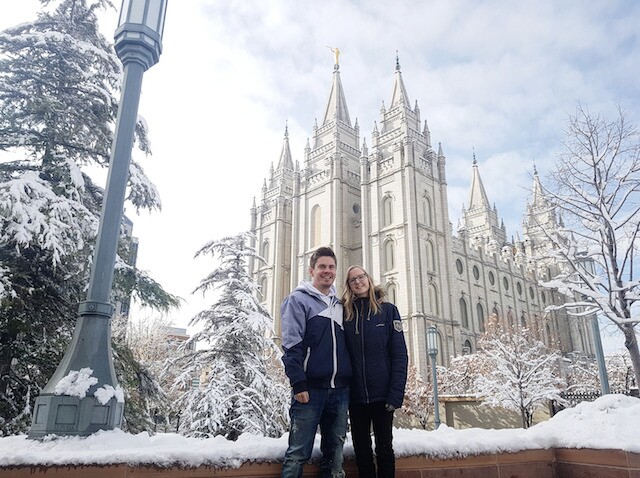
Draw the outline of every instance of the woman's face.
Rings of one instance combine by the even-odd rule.
[[[348,283],[351,291],[358,297],[367,297],[370,286],[369,281],[367,276],[363,270],[359,268],[353,268],[348,274]]]

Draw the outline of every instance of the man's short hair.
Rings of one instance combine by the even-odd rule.
[[[337,264],[336,256],[333,250],[329,247],[320,247],[313,253],[310,259],[310,269],[314,268],[319,258],[324,256],[328,257],[332,257]]]

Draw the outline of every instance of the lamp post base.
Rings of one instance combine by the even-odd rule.
[[[100,430],[110,430],[121,426],[124,407],[124,402],[117,402],[116,398],[111,398],[104,406],[94,397],[87,396],[83,398],[61,395],[43,394],[37,398],[34,407],[33,422],[27,438],[34,439],[41,439],[47,435],[54,434],[77,436],[87,436]]]

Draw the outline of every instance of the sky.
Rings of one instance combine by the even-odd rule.
[[[486,430],[475,428],[457,430],[443,425],[434,431],[411,429],[394,429],[394,451],[396,456],[426,455],[447,458],[482,454],[513,452],[531,449],[566,448],[612,449],[640,453],[638,434],[640,427],[640,399],[621,395],[606,395],[593,402],[582,402],[575,407],[563,410],[549,420],[527,429]],[[98,432],[86,438],[71,437],[43,441],[29,440],[23,435],[0,438],[0,467],[28,465],[62,465],[127,463],[132,465],[152,463],[161,466],[180,465],[194,468],[204,464],[215,466],[240,467],[245,461],[281,461],[287,447],[288,434],[280,438],[267,438],[244,434],[235,442],[228,441],[221,436],[207,439],[190,438],[170,433],[161,433],[151,436],[146,432],[134,435],[117,430]],[[349,434],[345,446],[345,457],[354,455]],[[315,439],[314,457],[320,456],[319,439]]]
[[[371,145],[371,132],[383,102],[390,103],[397,54],[411,103],[418,102],[422,118],[428,121],[434,146],[441,142],[447,161],[450,218],[455,232],[463,203],[467,203],[474,151],[487,193],[505,223],[509,237],[520,231],[534,163],[543,179],[561,148],[564,127],[579,103],[593,111],[613,115],[617,103],[628,111],[633,122],[640,116],[640,84],[637,80],[640,52],[637,20],[640,16],[640,3],[630,0],[557,1],[551,0],[473,0],[385,1],[233,0],[169,1],[160,61],[145,74],[139,113],[148,121],[153,157],[136,158],[159,189],[163,204],[162,212],[135,214],[133,207],[126,208],[140,242],[138,267],[146,270],[169,291],[185,299],[182,309],[170,315],[176,325],[185,327],[190,318],[212,302],[191,293],[213,266],[212,261],[192,258],[197,250],[210,240],[248,230],[254,197],[258,197],[271,163],[277,163],[287,124],[293,160],[302,162],[306,139],[311,136],[315,118],[321,117],[329,95],[334,59],[329,47],[340,48],[340,73],[352,122],[358,119],[362,137]],[[1,0],[0,29],[34,19],[40,4],[35,0]],[[102,16],[101,29],[111,38],[118,19],[115,9]],[[151,314],[137,309],[138,318]]]

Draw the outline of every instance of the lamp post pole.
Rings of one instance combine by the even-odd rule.
[[[167,0],[123,0],[118,28],[115,33],[115,49],[124,66],[124,78],[109,166],[109,170],[86,300],[79,305],[79,313],[72,340],[61,362],[35,403],[29,438],[41,438],[49,434],[87,436],[99,430],[110,430],[120,426],[124,409],[124,395],[117,383],[112,357],[110,320],[114,310],[110,297],[127,183],[143,74],[159,60]],[[65,386],[74,381],[75,387]]]
[[[594,341],[597,363],[602,395],[609,394],[610,390],[604,355],[601,335],[600,332],[597,314],[594,314],[591,320],[592,330]]]
[[[427,342],[427,352],[431,359],[432,371],[432,379],[434,399],[434,428],[438,429],[440,425],[439,404],[438,395],[437,378],[436,359],[438,351],[438,334],[436,326],[431,326],[426,330]]]

